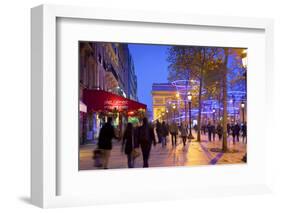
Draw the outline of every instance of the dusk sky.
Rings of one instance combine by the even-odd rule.
[[[167,51],[170,46],[158,45],[154,45],[132,44],[128,44],[131,53],[134,61],[135,69],[137,77],[138,89],[137,91],[138,95],[139,101],[147,105],[149,110],[152,110],[152,99],[151,92],[153,83],[163,83],[167,82],[168,72]]]

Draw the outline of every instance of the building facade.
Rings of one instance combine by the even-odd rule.
[[[80,143],[85,143],[85,141],[90,141],[97,137],[101,126],[104,121],[103,112],[91,112],[87,111],[87,107],[83,101],[83,93],[85,89],[96,90],[100,90],[115,94],[128,99],[137,100],[137,79],[134,68],[133,60],[127,44],[96,42],[79,42],[79,80],[80,114]],[[117,123],[121,121],[116,121]]]
[[[130,53],[128,63],[129,63],[128,82],[128,98],[133,100],[138,101],[137,92],[137,77],[135,71],[134,62],[132,57]]]

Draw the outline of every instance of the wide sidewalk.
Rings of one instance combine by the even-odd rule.
[[[172,138],[168,137],[168,142],[166,147],[162,147],[162,145],[158,143],[156,146],[152,146],[149,162],[149,167],[159,167],[182,166],[210,165],[221,164],[234,164],[245,163],[241,160],[246,152],[246,145],[241,142],[233,144],[232,137],[228,137],[228,147],[231,152],[226,153],[218,152],[217,149],[222,147],[222,142],[217,141],[213,142],[207,142],[207,135],[202,135],[202,142],[200,143],[193,141],[187,143],[185,147],[183,146],[182,139],[178,137],[178,142],[177,146],[173,148],[171,145],[171,139]],[[117,168],[127,168],[127,158],[125,154],[121,152],[121,142],[114,141],[109,162],[108,169]],[[80,159],[79,166],[80,170],[86,170],[99,169],[93,166],[92,153],[96,146],[97,145],[91,145],[80,145]],[[135,160],[135,167],[139,168],[142,167],[142,155]]]

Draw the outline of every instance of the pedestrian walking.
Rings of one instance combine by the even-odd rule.
[[[198,125],[196,123],[193,128],[197,133],[199,129],[198,130]]]
[[[213,142],[214,140],[215,142],[216,130],[215,124],[212,124],[211,126],[213,138]]]
[[[230,134],[231,128],[231,126],[228,122],[227,125],[227,136],[231,135]]]
[[[223,128],[221,124],[219,123],[217,126],[217,132],[219,139],[219,141],[221,141],[223,133]]]
[[[163,132],[161,123],[160,123],[158,119],[156,122],[156,132],[158,140],[158,143],[162,143]]]
[[[141,147],[143,159],[143,167],[149,167],[149,159],[151,147],[152,143],[156,144],[155,137],[153,127],[149,124],[147,118],[143,118],[143,122],[142,126],[139,127],[138,134],[139,143]]]
[[[171,135],[172,143],[172,147],[174,147],[178,144],[177,143],[178,127],[176,123],[175,124],[174,120],[170,126],[170,129],[169,130]]]
[[[183,122],[180,127],[180,131],[183,143],[184,146],[186,146],[186,141],[188,132],[187,125]]]
[[[213,141],[212,140],[212,126],[210,122],[208,122],[207,126],[208,138],[209,142]]]
[[[201,128],[203,135],[206,135],[206,124],[203,124]]]
[[[134,168],[134,162],[137,152],[136,150],[139,146],[136,139],[136,133],[132,123],[128,123],[126,128],[124,132],[123,138],[122,149],[127,156],[127,160],[128,168]]]
[[[165,147],[167,143],[167,137],[169,134],[168,124],[166,124],[163,120],[162,125],[162,147]]]
[[[236,123],[234,128],[235,132],[235,136],[237,140],[238,143],[239,141],[240,132],[241,128],[240,125],[237,123]]]
[[[230,127],[233,140],[233,144],[235,144],[235,139],[236,133],[235,128],[235,124],[232,124]]]
[[[110,117],[108,117],[107,121],[102,127],[99,134],[98,143],[98,149],[102,150],[103,152],[103,162],[102,164],[104,169],[107,169],[111,151],[112,149],[112,139],[114,138],[118,139],[115,134],[114,128],[112,124],[112,118]]]

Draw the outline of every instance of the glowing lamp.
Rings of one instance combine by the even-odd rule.
[[[192,96],[191,93],[188,93],[187,98],[189,102],[192,100]]]

